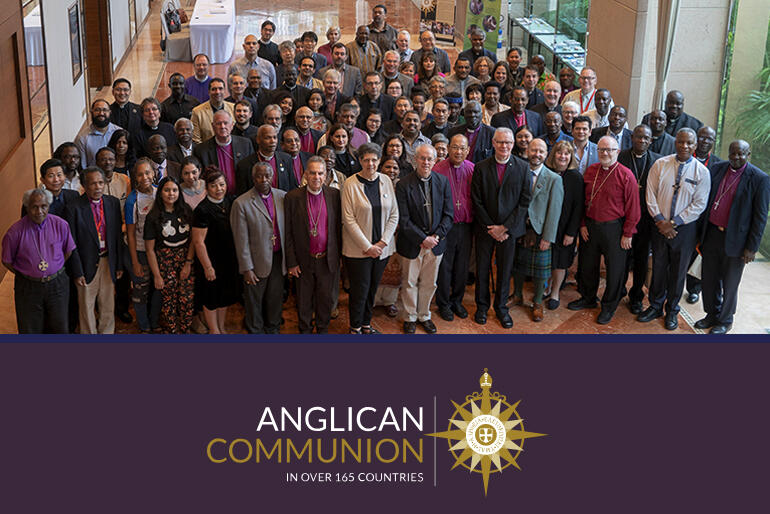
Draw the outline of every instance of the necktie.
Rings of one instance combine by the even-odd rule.
[[[673,219],[676,214],[675,210],[678,197],[678,193],[680,188],[680,183],[683,169],[686,163],[680,163],[678,167],[677,172],[676,180],[674,186],[674,192],[672,196],[672,200],[669,215],[669,219]]]
[[[534,171],[531,170],[530,172],[531,186],[531,191],[534,191],[535,186],[537,178],[537,177],[534,172]]]

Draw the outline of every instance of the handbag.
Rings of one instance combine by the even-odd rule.
[[[181,9],[177,9],[177,13],[179,17],[181,24],[187,23],[189,22],[189,18],[186,11],[185,10],[180,8]]]
[[[168,29],[169,35],[181,31],[181,21],[178,12],[173,7],[171,3],[169,3],[166,10],[164,14],[166,21]]]

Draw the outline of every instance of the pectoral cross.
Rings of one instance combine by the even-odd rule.
[[[458,199],[456,203],[456,208],[459,210],[461,206],[461,203],[459,199]]]
[[[43,272],[45,272],[48,268],[49,266],[47,262],[43,259],[42,258],[38,265],[38,269]]]
[[[310,232],[310,233],[312,237],[316,237],[318,236],[318,232],[316,228],[313,228]]]
[[[277,237],[274,234],[270,237],[271,243],[274,247],[275,246],[276,238]]]

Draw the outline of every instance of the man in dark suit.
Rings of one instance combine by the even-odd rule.
[[[339,92],[344,96],[350,98],[361,94],[363,90],[363,81],[360,69],[347,63],[348,51],[346,45],[340,42],[336,42],[332,47],[332,63],[318,70],[318,75],[323,81],[327,71],[334,69],[340,74],[340,80],[338,86]],[[337,107],[342,105],[338,103]]]
[[[725,162],[712,152],[716,137],[716,133],[714,129],[708,126],[703,126],[697,132],[697,145],[693,157],[706,166],[712,173],[715,166],[720,163]],[[688,294],[686,298],[687,303],[694,304],[698,302],[702,288],[701,279],[689,274],[686,276],[686,287]],[[693,253],[689,264],[688,269],[693,265],[699,254],[697,248]],[[699,225],[699,234],[702,226]],[[699,223],[703,223],[702,217]]]
[[[562,107],[559,103],[561,95],[561,85],[556,81],[549,81],[545,83],[543,92],[544,96],[544,102],[533,106],[531,110],[540,115],[544,120],[547,113],[555,111],[561,114],[562,110]]]
[[[191,155],[195,146],[192,140],[193,126],[192,122],[186,118],[179,118],[174,125],[176,137],[176,143],[167,147],[167,159],[180,164],[184,158]]]
[[[129,101],[132,85],[126,78],[118,78],[113,82],[112,89],[112,94],[115,100],[110,106],[110,122],[126,130],[132,135],[138,132],[142,119],[139,105]]]
[[[737,294],[744,266],[753,261],[758,250],[767,220],[768,206],[770,202],[770,179],[766,173],[748,162],[751,152],[749,144],[741,139],[731,143],[729,149],[729,162],[718,163],[711,171],[711,189],[702,230],[701,252],[703,257],[702,276],[702,295],[706,317],[696,322],[695,329],[710,329],[712,334],[725,334],[732,328],[733,318],[737,305]]]
[[[291,191],[285,196],[286,229],[285,242],[285,257],[289,275],[296,277],[298,322],[300,333],[312,333],[314,316],[316,333],[327,333],[335,300],[334,292],[341,252],[341,210],[339,190],[324,185],[326,173],[326,163],[321,157],[311,156],[306,164],[304,175],[307,185]]]
[[[381,113],[383,122],[389,121],[394,118],[394,109],[395,99],[391,96],[382,94],[382,80],[380,74],[376,72],[368,72],[365,77],[364,82],[364,94],[357,98],[360,108],[360,114],[358,118],[358,127],[364,130],[367,117],[370,109],[375,108],[379,109]]]
[[[650,150],[663,156],[675,153],[675,141],[673,137],[666,132],[666,125],[667,115],[663,110],[658,109],[651,112],[648,118],[648,126],[650,127],[652,136],[652,142],[650,146]]]
[[[196,146],[193,153],[201,163],[202,171],[212,165],[217,167],[224,173],[228,194],[234,194],[236,190],[236,163],[253,154],[254,150],[252,143],[249,139],[231,134],[234,123],[228,111],[222,110],[215,113],[212,125],[215,136]]]
[[[82,174],[85,193],[66,208],[66,217],[74,240],[78,248],[78,252],[73,254],[72,270],[74,278],[85,277],[85,285],[78,285],[80,334],[105,334],[114,333],[114,315],[115,281],[122,276],[122,218],[119,199],[103,194],[105,182],[104,172],[100,168],[92,167],[84,170]],[[98,326],[94,310],[98,300]]]
[[[521,160],[514,158],[511,154],[514,142],[513,133],[508,127],[496,129],[493,139],[494,156],[479,162],[475,167],[471,185],[471,192],[477,225],[476,238],[477,284],[475,297],[477,308],[474,318],[477,323],[485,325],[490,304],[489,279],[493,252],[496,253],[497,272],[494,310],[504,329],[514,325],[508,311],[507,302],[515,249],[514,241],[525,233],[525,222],[530,199],[530,184],[527,165]]]
[[[281,146],[281,150],[290,156],[292,167],[291,171],[296,179],[298,184],[301,185],[308,160],[314,154],[306,152],[300,150],[300,138],[296,129],[292,127],[285,130],[280,134]]]
[[[283,83],[274,90],[272,90],[270,97],[271,98],[270,102],[274,103],[279,93],[284,92],[284,91],[290,93],[294,101],[295,108],[306,105],[310,90],[307,88],[297,84],[298,72],[297,65],[291,64],[285,67],[283,77]]]
[[[153,164],[155,175],[154,183],[158,184],[162,178],[168,175],[179,181],[181,180],[181,164],[167,159],[167,147],[165,139],[162,135],[157,134],[150,137],[148,141],[148,146],[149,156]]]
[[[63,163],[57,159],[48,159],[40,166],[40,181],[47,191],[51,192],[53,199],[48,209],[48,214],[52,214],[64,218],[67,205],[73,203],[80,195],[76,191],[62,188],[65,178]],[[23,217],[27,214],[26,207],[22,204],[21,215]]]
[[[418,322],[429,335],[437,332],[435,325],[431,320],[430,304],[437,288],[437,278],[441,260],[446,247],[446,237],[453,225],[453,209],[451,188],[448,180],[443,175],[431,172],[436,160],[436,151],[431,145],[424,144],[417,147],[415,151],[416,168],[414,172],[401,179],[396,186],[396,194],[399,210],[399,230],[397,234],[396,247],[398,253],[402,258],[402,281],[399,301],[404,320],[403,331],[409,335],[415,332]]]
[[[631,313],[637,315],[641,313],[643,309],[644,292],[643,288],[647,277],[649,254],[650,256],[652,231],[655,227],[651,216],[646,208],[641,208],[641,218],[632,237],[632,244],[623,284],[627,283],[629,269],[633,269],[633,285],[628,294],[629,298],[629,306]],[[630,139],[633,147],[621,151],[618,155],[618,162],[632,171],[637,181],[639,188],[640,205],[646,206],[646,187],[649,170],[653,163],[661,156],[650,151],[651,131],[647,125],[642,124],[635,127]]]
[[[605,127],[598,127],[593,129],[589,140],[594,143],[598,143],[602,136],[608,135],[614,138],[618,141],[621,151],[627,150],[632,147],[631,135],[631,131],[625,128],[627,120],[627,116],[625,108],[621,106],[614,106],[610,111],[608,118],[609,125]]]
[[[257,162],[268,162],[273,170],[271,177],[272,183],[271,187],[287,191],[298,187],[298,182],[292,171],[293,169],[291,158],[288,154],[277,150],[278,142],[278,133],[274,126],[265,124],[260,127],[257,134],[257,151],[253,154],[242,159],[236,166],[236,195],[241,195],[254,187],[252,172],[253,165]]]
[[[545,133],[542,118],[537,114],[530,110],[526,109],[527,101],[527,93],[523,87],[519,86],[514,88],[511,93],[511,109],[493,115],[490,124],[493,128],[507,127],[514,133],[518,127],[524,124],[528,125],[533,132],[533,137],[539,137]]]
[[[524,106],[529,109],[538,104],[545,102],[545,98],[542,90],[537,87],[540,75],[539,68],[533,64],[529,64],[524,69],[524,76],[521,84],[527,95],[527,101]]]
[[[468,140],[468,154],[467,159],[475,164],[493,155],[492,140],[495,130],[491,127],[482,123],[482,111],[481,104],[476,101],[467,101],[463,110],[464,114],[465,123],[457,126],[449,130],[448,137],[450,141],[453,136],[457,134],[463,134]]]
[[[667,118],[665,132],[674,137],[679,129],[685,127],[691,128],[697,132],[703,125],[701,121],[694,117],[683,112],[684,104],[684,96],[680,91],[672,90],[666,96],[664,108]],[[649,124],[650,112],[642,118],[642,123]]]

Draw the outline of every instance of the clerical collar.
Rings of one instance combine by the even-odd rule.
[[[638,159],[645,157],[646,153],[646,152],[643,154],[639,155],[635,153],[633,153],[633,156]]]
[[[687,160],[683,162],[678,159],[678,156],[676,159],[677,163],[681,165],[685,165],[690,163],[693,159],[693,158],[691,155]]]
[[[220,143],[215,137],[215,140],[216,144],[220,147],[225,147],[230,145],[232,141],[232,137],[228,135],[228,139],[226,143]]]
[[[433,174],[429,174],[427,177],[423,177],[418,175],[418,177],[423,183],[427,183],[430,182],[431,176]]]
[[[263,44],[267,44],[271,41],[268,39],[269,40],[264,40],[260,38],[259,42]]]
[[[225,198],[225,197],[222,198],[218,200],[214,199],[214,198],[207,194],[207,199],[211,202],[215,204],[219,204],[223,202]]]
[[[510,157],[507,159],[503,161],[500,161],[495,155],[495,160],[497,164],[507,164],[510,158]]]
[[[271,197],[272,191],[271,191],[266,195],[264,195],[260,193],[258,193],[259,195],[262,199],[267,199]]]
[[[261,157],[263,161],[268,161],[272,159],[275,155],[275,153],[270,156],[269,157],[264,155],[261,151],[258,152],[260,159]]]
[[[89,198],[89,199],[93,204],[97,205],[101,203],[103,197],[101,197],[97,200],[94,200]]]
[[[319,195],[322,193],[323,189],[322,187],[317,191],[313,191],[308,187],[307,189],[308,193],[309,193],[315,196]]]

